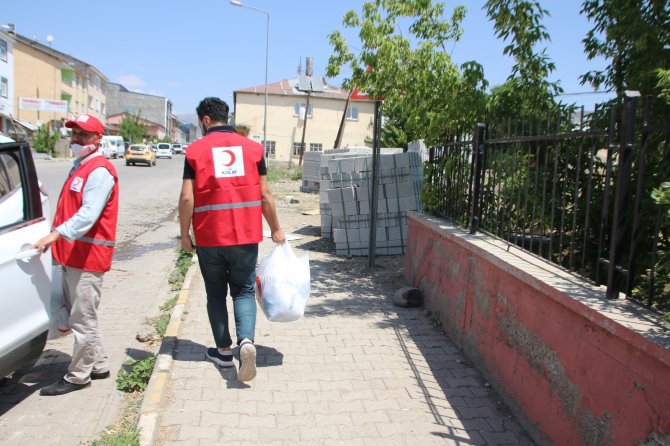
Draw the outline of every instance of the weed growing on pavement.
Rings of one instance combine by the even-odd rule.
[[[175,306],[178,299],[178,295],[165,302],[160,308],[161,312],[160,316],[157,317],[152,320],[154,328],[160,337],[162,338],[164,335],[171,318],[171,314],[172,310]]]
[[[126,371],[124,367],[120,371],[117,378],[117,389],[128,393],[144,391],[148,384],[150,378],[152,374],[156,359],[155,355],[143,359],[128,363],[130,371]]]
[[[181,289],[185,276],[188,270],[193,262],[193,252],[187,252],[181,249],[179,249],[176,262],[175,267],[168,280],[173,290],[177,290]]]
[[[88,446],[138,446],[140,442],[140,431],[137,425],[142,401],[142,393],[134,393],[126,396],[123,409],[113,424],[105,428],[101,434],[100,439],[90,442]]]
[[[278,182],[292,180],[290,181],[302,180],[302,166],[298,166],[293,168],[289,168],[272,166],[268,170],[267,177],[268,183],[274,183]]]

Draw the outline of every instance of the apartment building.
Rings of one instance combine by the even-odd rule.
[[[0,28],[0,131],[6,135],[9,133],[11,116],[13,109],[14,87],[14,56],[13,52],[14,42],[14,38],[12,34]]]
[[[266,151],[269,162],[297,165],[304,131],[305,152],[333,149],[340,124],[344,124],[340,147],[355,146],[371,146],[373,134],[374,102],[369,100],[347,102],[350,93],[321,81],[323,85],[322,92],[309,92],[309,105],[306,91],[300,89],[299,77],[269,84],[267,90],[267,134]],[[249,129],[248,137],[263,143],[265,107],[265,85],[235,90],[233,94],[235,126]],[[305,110],[308,116],[305,121]]]
[[[130,91],[121,84],[109,82],[106,89],[107,105],[107,111],[109,115],[116,115],[124,113],[128,113],[148,121],[159,124],[164,127],[164,131],[171,139],[176,136],[174,132],[175,122],[172,111],[172,102],[167,98],[160,96],[153,95]]]
[[[37,126],[48,123],[59,129],[65,121],[79,114],[86,113],[93,115],[105,123],[106,109],[105,87],[108,81],[107,77],[92,65],[29,38],[13,33],[14,39],[14,92],[13,115],[15,119]]]

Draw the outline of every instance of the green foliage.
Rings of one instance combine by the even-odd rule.
[[[192,264],[193,252],[187,252],[179,248],[176,262],[175,267],[168,280],[173,290],[177,290],[181,289],[182,284],[186,274],[188,270]]]
[[[541,7],[538,1],[518,0],[488,0],[485,5],[488,17],[494,22],[495,36],[508,42],[504,49],[504,54],[512,57],[515,61],[512,71],[506,83],[493,89],[487,105],[488,116],[492,118],[511,115],[532,115],[556,108],[554,97],[563,91],[558,84],[547,80],[556,67],[546,54],[546,47],[537,53],[536,48],[546,41],[550,41],[550,37],[541,21],[549,12]]]
[[[142,398],[140,393],[126,395],[125,403],[117,420],[111,425],[105,428],[98,439],[86,444],[90,446],[139,446],[140,442],[140,430],[137,425]]]
[[[302,179],[302,166],[297,166],[293,168],[277,167],[268,168],[267,179],[269,183],[275,183],[285,181],[294,181]]]
[[[155,364],[156,358],[154,355],[146,358],[129,363],[127,364],[131,370],[129,372],[122,368],[117,377],[117,389],[128,393],[144,391],[147,386]]]
[[[33,136],[32,143],[33,148],[39,153],[52,153],[58,140],[58,135],[56,131],[50,134],[49,127],[45,124],[40,126]]]
[[[668,104],[670,104],[670,69],[658,69],[657,72],[658,76],[658,80],[657,87],[659,91],[659,97],[663,100]]]
[[[589,71],[581,77],[582,83],[589,83],[596,89],[602,87],[615,90],[620,98],[625,90],[638,90],[644,95],[657,93],[658,69],[670,69],[670,53],[667,49],[670,44],[670,9],[667,1],[645,0],[583,0],[582,12],[594,25],[583,41],[586,54],[589,59],[604,57],[609,63],[604,70]]]
[[[136,143],[142,142],[145,137],[148,127],[142,123],[138,113],[135,115],[125,116],[120,123],[119,132],[125,141]]]
[[[355,56],[343,35],[337,30],[328,35],[333,49],[326,72],[329,77],[339,76],[345,66],[353,74],[343,82],[343,88],[351,89],[355,86],[372,97],[383,97],[382,113],[389,117],[391,125],[384,138],[395,146],[400,142],[423,138],[430,145],[438,142],[455,129],[465,125],[474,125],[484,108],[486,83],[481,66],[473,61],[458,67],[453,64],[447,48],[459,39],[462,33],[460,25],[467,10],[462,6],[454,8],[450,20],[444,20],[444,4],[421,0],[366,1],[362,6],[360,15],[351,10],[343,17],[343,26],[358,29],[361,50]],[[409,38],[402,34],[401,25],[408,24]]]
[[[168,326],[171,319],[171,313],[177,302],[179,296],[174,296],[174,297],[165,302],[160,308],[160,312],[161,311],[159,316],[151,320],[153,326],[157,333],[161,338],[164,337],[166,331]]]

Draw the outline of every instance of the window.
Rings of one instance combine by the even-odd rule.
[[[347,120],[358,120],[358,108],[356,107],[350,107],[347,111]]]
[[[72,86],[74,76],[74,72],[72,70],[66,69],[61,69],[61,82],[69,86]]]
[[[264,147],[265,145],[266,156],[273,155],[275,155],[276,151],[276,141],[265,141]]]
[[[295,103],[294,106],[294,116],[300,117],[304,117],[306,104],[304,103]],[[307,110],[307,115],[308,117],[312,117],[312,110],[313,112],[312,104],[309,104],[309,106]]]
[[[8,49],[7,42],[1,39],[0,40],[0,60],[5,61],[5,63],[8,59]]]
[[[309,146],[309,151],[323,151],[323,145],[320,143],[310,143]]]
[[[294,142],[293,145],[292,152],[292,156],[299,156],[300,154],[301,143],[299,142]]]
[[[12,197],[20,197],[22,185],[21,180],[20,166],[17,160],[17,153],[2,153],[0,156],[0,204],[3,210],[0,214],[0,227],[5,227],[21,221],[25,221],[24,210],[24,204],[23,200],[11,200]]]
[[[93,107],[93,97],[89,95],[88,98],[88,108],[92,109]]]
[[[8,84],[8,79],[4,77],[0,77],[0,94],[3,98],[7,98],[8,96],[9,85]]]

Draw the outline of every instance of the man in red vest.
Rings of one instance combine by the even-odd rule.
[[[97,311],[100,302],[103,276],[111,267],[115,241],[118,210],[118,176],[115,168],[98,149],[104,130],[102,123],[92,115],[80,115],[76,119],[65,122],[65,126],[71,129],[71,148],[75,156],[74,165],[62,189],[53,222],[53,231],[34,244],[34,248],[46,251],[51,245],[53,258],[62,268],[64,296],[71,307],[69,322],[75,340],[72,359],[65,376],[55,383],[40,390],[41,395],[59,395],[89,387],[91,380],[108,378],[110,374],[108,357],[103,346]]]
[[[190,145],[186,153],[179,209],[182,249],[190,253],[195,247],[206,290],[208,315],[216,347],[206,349],[206,357],[221,367],[233,367],[232,341],[228,325],[227,295],[229,287],[232,298],[240,363],[237,379],[250,382],[256,375],[256,350],[254,344],[256,316],[255,282],[258,245],[262,240],[262,215],[269,225],[273,242],[281,244],[287,241],[278,221],[275,202],[267,182],[267,172],[262,145],[235,132],[234,128],[227,126],[229,107],[223,100],[210,97],[202,100],[196,110],[203,137]],[[197,247],[193,245],[190,233],[192,224]]]

